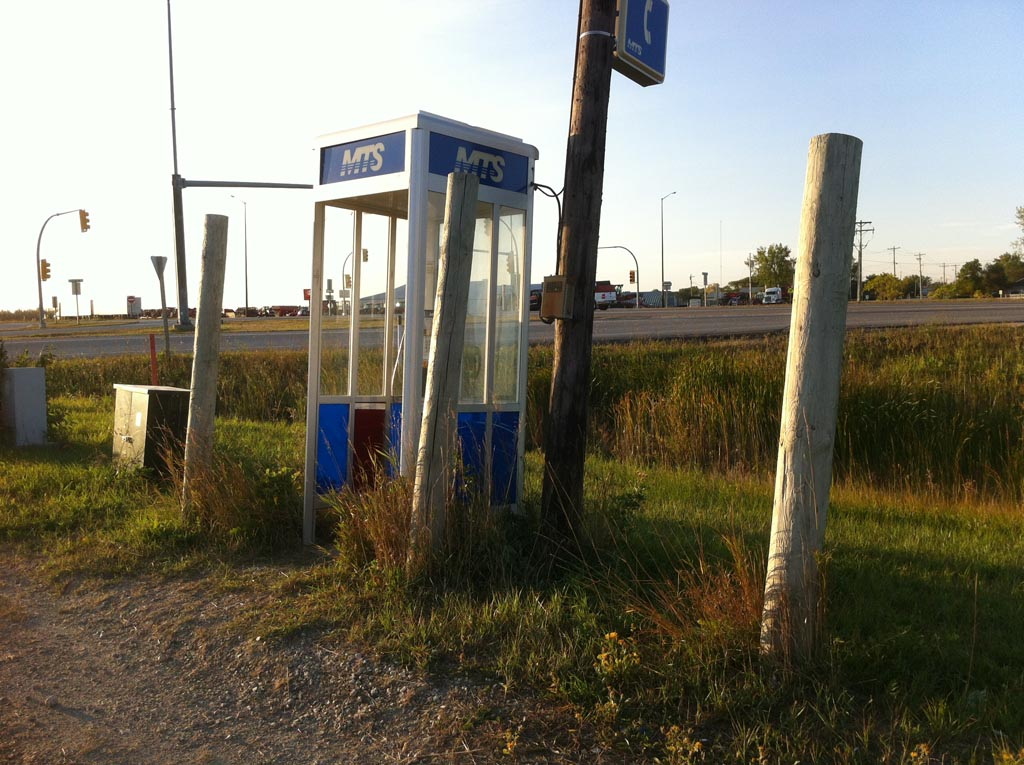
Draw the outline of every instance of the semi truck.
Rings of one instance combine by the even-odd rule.
[[[601,310],[607,310],[608,308],[616,305],[618,298],[618,293],[615,286],[608,281],[596,281],[595,286],[594,299],[596,307]]]

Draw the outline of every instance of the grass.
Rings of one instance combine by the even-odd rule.
[[[1024,763],[1024,516],[1020,497],[1024,332],[1013,328],[942,329],[850,335],[840,410],[841,436],[823,568],[828,598],[822,650],[798,672],[764,662],[758,652],[758,624],[772,502],[771,472],[784,353],[782,340],[644,344],[595,349],[592,434],[595,447],[588,465],[586,526],[578,556],[557,560],[537,521],[541,456],[528,452],[525,516],[502,517],[470,505],[456,523],[460,542],[415,578],[405,575],[408,486],[396,481],[372,492],[339,494],[325,518],[336,526],[329,556],[302,557],[298,550],[303,426],[282,417],[280,400],[301,384],[302,354],[251,354],[221,363],[226,375],[249,379],[221,389],[218,410],[235,413],[217,421],[219,463],[212,477],[222,488],[198,523],[185,524],[177,511],[177,487],[115,470],[110,461],[112,406],[108,383],[121,374],[149,374],[131,359],[51,364],[51,392],[73,390],[87,377],[93,396],[59,396],[50,403],[64,409],[65,441],[57,448],[0,451],[0,541],[42,554],[57,578],[209,570],[259,559],[291,562],[271,608],[240,627],[279,640],[313,628],[326,639],[354,640],[429,671],[460,670],[551,697],[597,729],[607,744],[659,762]],[[530,359],[531,401],[544,394],[550,349],[532,349]],[[544,422],[533,410],[529,426],[536,438]],[[265,406],[257,421],[236,414]]]

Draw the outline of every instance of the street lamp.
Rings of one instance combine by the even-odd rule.
[[[627,247],[618,245],[614,245],[610,246],[599,246],[597,250],[606,249],[621,249],[626,251],[632,256],[635,265],[636,285],[636,308],[639,309],[641,305],[641,294],[639,268],[637,259],[634,253]]]
[[[244,257],[245,291],[245,314],[248,318],[248,311],[250,306],[249,302],[248,283],[248,270],[247,247],[247,205],[246,201],[232,194],[230,196],[243,204]]]
[[[88,213],[83,210],[76,209],[52,214],[43,223],[39,233],[37,241],[36,260],[36,271],[39,303],[38,312],[39,328],[46,328],[42,291],[42,281],[49,278],[49,271],[47,268],[45,277],[44,278],[42,264],[40,255],[42,235],[49,221],[56,217],[73,213],[79,213],[81,222],[82,232],[86,232],[89,228],[88,219]]]
[[[662,197],[660,201],[661,209],[661,296],[662,308],[666,307],[665,283],[664,260],[664,200],[677,192],[674,191]]]

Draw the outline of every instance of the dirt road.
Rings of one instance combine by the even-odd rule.
[[[251,586],[224,591],[207,580],[134,580],[56,590],[36,574],[39,562],[0,555],[0,762],[54,765],[78,763],[169,765],[323,765],[339,763],[529,762],[533,763],[622,762],[624,758],[595,745],[590,735],[576,731],[572,714],[551,704],[505,694],[500,685],[447,676],[426,677],[314,634],[272,643],[238,626],[269,596],[263,584],[279,573],[266,569],[251,569]]]

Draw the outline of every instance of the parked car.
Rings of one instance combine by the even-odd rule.
[[[530,289],[530,300],[529,307],[531,311],[539,311],[542,297],[542,289]]]

